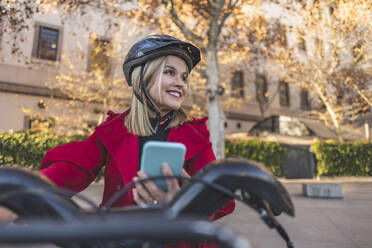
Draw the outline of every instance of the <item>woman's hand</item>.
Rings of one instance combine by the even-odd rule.
[[[6,223],[4,222],[10,222],[14,221],[17,217],[17,215],[11,211],[4,207],[1,207],[0,205],[0,223],[2,222]]]
[[[164,203],[168,203],[180,189],[180,187],[177,179],[167,179],[166,181],[168,188],[168,192],[165,192],[156,185],[153,181],[149,181],[142,183],[136,183],[136,187],[133,191],[134,200],[138,205]],[[162,171],[164,176],[173,176],[173,173],[169,165],[165,164],[162,167]],[[142,170],[137,173],[138,177],[133,177],[133,181],[140,179],[144,179],[149,177]],[[189,174],[182,168],[181,176],[190,178]]]

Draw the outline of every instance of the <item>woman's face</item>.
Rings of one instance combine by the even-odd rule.
[[[165,63],[164,69],[157,77],[152,80],[156,80],[151,83],[149,90],[149,94],[152,100],[156,103],[159,108],[162,115],[167,113],[172,110],[177,110],[181,107],[188,92],[187,78],[188,76],[187,68],[186,64],[183,59],[176,56],[167,56]],[[161,73],[160,93],[159,90],[159,79]]]

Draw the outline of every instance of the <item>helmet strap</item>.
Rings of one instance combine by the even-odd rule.
[[[143,104],[143,100],[141,96],[134,90],[134,89],[133,87],[133,92],[136,98]]]
[[[143,80],[144,69],[145,65],[143,64],[141,65],[140,76],[140,86],[142,90],[143,91],[147,101],[149,109],[156,113],[156,116],[159,116],[158,119],[161,115],[159,111],[157,111],[152,99],[150,97],[144,85]],[[135,91],[134,86],[133,88],[133,92],[136,98],[143,104],[144,104],[143,98]]]
[[[149,109],[156,113],[155,122],[156,120],[155,127],[155,132],[157,132],[160,126],[168,122],[168,121],[173,119],[175,112],[173,110],[169,112],[169,113],[162,117],[160,112],[156,110],[156,108],[145,87],[143,81],[143,76],[145,64],[141,65],[140,76],[140,86],[146,98],[148,105]],[[134,88],[133,87],[133,92],[136,98],[143,104],[144,104],[143,98],[136,92]]]
[[[143,79],[144,69],[145,65],[143,64],[141,65],[140,78],[140,86],[142,90],[143,91],[149,105],[149,108],[153,111],[158,114],[158,113],[160,114],[158,110],[157,112],[155,105],[153,101],[150,97],[144,85]]]

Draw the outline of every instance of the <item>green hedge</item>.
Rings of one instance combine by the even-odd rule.
[[[316,157],[317,161],[317,174],[327,176],[372,176],[372,143],[355,142],[353,143],[325,142],[315,142],[312,147]]]
[[[349,143],[327,142],[317,142],[312,146],[317,162],[317,174],[327,176],[372,176],[372,143],[365,143],[359,142]],[[85,136],[69,136],[46,133],[16,132],[12,133],[0,133],[0,165],[11,165],[26,166],[38,170],[46,151],[59,145],[70,142],[85,139]],[[267,142],[256,140],[244,140],[234,139],[232,140],[227,140],[225,150],[226,157],[233,156],[241,156],[263,163],[277,176],[282,176],[283,172],[281,167],[286,150],[284,146],[277,142]]]
[[[86,138],[82,136],[66,136],[48,133],[17,132],[11,133],[4,133],[0,132],[0,165],[6,165],[25,166],[29,167],[33,169],[39,169],[42,160],[44,156],[46,151],[52,148],[62,144]]]
[[[24,132],[4,133],[0,133],[0,165],[13,165],[26,166],[38,170],[46,151],[59,145],[73,141],[82,140],[87,137],[81,136],[67,136],[48,133],[38,133]],[[285,149],[283,146],[276,142],[263,142],[256,140],[247,141],[237,140],[228,140],[226,143],[226,157],[236,155],[248,158],[262,163],[272,170],[275,175],[280,176],[282,175],[281,165],[283,160]]]
[[[225,144],[225,153],[226,157],[233,156],[240,156],[262,163],[272,171],[274,175],[279,176],[283,175],[282,167],[281,167],[286,150],[284,146],[277,142],[267,142],[256,140],[243,140],[236,139],[232,140],[227,140]]]

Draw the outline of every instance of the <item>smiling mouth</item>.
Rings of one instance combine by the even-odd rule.
[[[167,91],[167,93],[174,97],[179,98],[181,97],[181,93],[177,91]]]

